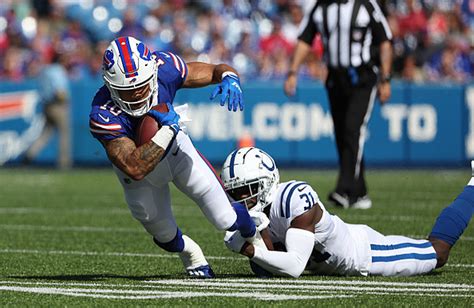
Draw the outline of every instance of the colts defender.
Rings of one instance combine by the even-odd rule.
[[[304,182],[294,181],[279,183],[279,175],[274,161],[268,154],[256,148],[242,148],[231,153],[225,161],[221,176],[227,191],[234,199],[247,205],[265,241],[264,246],[258,242],[249,243],[236,232],[227,232],[225,242],[228,248],[249,257],[252,270],[259,276],[281,275],[286,276],[299,277],[305,269],[313,273],[335,275],[357,275],[408,276],[426,273],[443,266],[447,262],[450,250],[467,227],[474,209],[474,176],[463,191],[452,204],[443,210],[437,219],[428,240],[417,240],[402,236],[385,236],[365,225],[348,224],[326,210],[311,186]],[[474,175],[474,161],[472,165]]]
[[[193,277],[212,278],[214,274],[197,243],[181,232],[177,225],[171,209],[169,182],[173,182],[175,186],[196,202],[208,220],[219,230],[238,230],[244,236],[249,238],[255,235],[255,225],[244,206],[237,204],[231,204],[218,179],[208,163],[195,148],[187,134],[180,129],[179,116],[175,111],[172,104],[177,90],[183,87],[201,87],[216,83],[220,83],[211,96],[211,100],[221,93],[221,106],[228,102],[228,110],[237,111],[238,106],[243,111],[242,93],[238,75],[232,67],[224,64],[214,65],[198,62],[185,63],[180,57],[170,52],[152,52],[140,41],[132,37],[120,37],[111,42],[103,55],[103,79],[105,85],[100,88],[93,99],[90,117],[90,130],[93,136],[101,142],[123,187],[126,201],[133,217],[140,221],[155,243],[166,251],[178,253],[188,274]],[[162,126],[149,141],[137,147],[135,143],[137,125],[145,114],[155,119]],[[168,111],[160,112],[151,108],[159,104],[166,104]]]

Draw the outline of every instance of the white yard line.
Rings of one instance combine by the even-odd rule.
[[[84,251],[74,251],[52,250],[44,250],[22,249],[0,249],[0,253],[25,254],[42,254],[65,255],[94,256],[104,256],[127,257],[139,257],[162,258],[178,258],[178,256],[173,254],[147,253],[114,252],[106,252]],[[238,255],[234,257],[216,256],[206,256],[206,259],[213,260],[223,260],[242,261],[246,261],[246,258]],[[470,268],[474,268],[474,264],[449,264],[449,263],[444,266],[455,267]]]
[[[230,292],[222,293],[218,292],[164,291],[121,290],[105,289],[70,288],[55,288],[33,287],[0,286],[0,291],[8,291],[45,294],[56,294],[74,296],[81,296],[97,298],[133,299],[154,299],[163,298],[204,297],[227,297],[250,298],[258,300],[269,300],[273,301],[290,300],[315,299],[348,298],[353,296],[344,294],[324,295],[286,295],[270,293],[250,292]],[[107,295],[109,294],[120,294],[118,295]],[[132,294],[127,296],[121,294]]]
[[[202,287],[235,287],[248,288],[252,289],[256,287],[267,288],[276,288],[280,290],[287,287],[291,289],[298,288],[302,285],[305,286],[315,286],[328,285],[341,286],[345,285],[354,286],[386,286],[390,288],[395,287],[412,288],[418,290],[421,288],[437,288],[469,291],[474,290],[474,285],[466,284],[442,283],[422,283],[402,282],[380,281],[348,280],[307,279],[275,278],[270,279],[252,278],[234,278],[198,279],[185,278],[185,279],[146,280],[136,284],[125,284],[88,282],[47,282],[35,280],[31,281],[8,280],[4,281],[0,281],[0,285],[45,285],[49,286],[96,287],[100,286],[105,287],[147,288],[168,287],[174,285],[181,286],[185,285],[191,287],[195,286]],[[447,290],[446,292],[452,292]]]
[[[426,283],[417,285],[400,283],[396,284],[387,284],[377,282],[377,285],[384,285],[379,287],[374,284],[364,285],[362,281],[357,281],[351,280],[341,284],[339,280],[308,280],[300,281],[296,284],[292,284],[287,280],[281,280],[276,282],[273,280],[267,280],[263,282],[256,280],[245,280],[237,282],[227,279],[218,281],[212,280],[205,281],[204,283],[200,281],[196,282],[191,280],[158,280],[144,281],[147,283],[154,283],[158,285],[196,286],[221,287],[261,289],[269,289],[308,290],[332,290],[366,292],[370,291],[391,292],[410,292],[415,290],[417,292],[429,292],[452,293],[453,291],[460,292],[474,292],[474,286],[470,285],[430,284]]]
[[[229,279],[204,280],[176,279],[156,281],[146,281],[142,284],[127,285],[103,283],[78,283],[70,282],[58,283],[48,282],[0,281],[0,291],[66,295],[71,296],[81,296],[97,298],[105,298],[128,299],[133,300],[146,299],[197,297],[205,297],[210,296],[248,298],[259,300],[291,300],[314,299],[328,299],[366,295],[415,296],[426,297],[455,297],[472,298],[474,285],[458,284],[383,282],[352,280],[302,280],[280,279]],[[154,290],[142,290],[151,286]],[[197,287],[199,291],[187,289]],[[384,287],[372,287],[376,284]],[[291,295],[291,291],[297,291]]]

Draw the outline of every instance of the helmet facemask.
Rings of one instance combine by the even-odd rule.
[[[226,190],[227,193],[237,202],[243,203],[249,210],[255,208],[256,206],[260,206],[259,204],[262,198],[262,194],[264,193],[263,188],[264,188],[263,181],[258,179],[247,181],[239,186],[232,188]]]
[[[142,84],[134,85],[134,87],[122,87],[114,86],[113,84],[106,82],[107,87],[110,91],[112,100],[117,104],[119,108],[128,114],[135,117],[140,117],[147,113],[151,109],[155,102],[154,99],[157,95],[157,74],[153,75],[155,76],[150,76],[149,80],[144,81]],[[127,101],[121,97],[120,91],[129,90],[137,90],[148,85],[149,85],[150,89],[147,95],[140,99],[136,101]],[[139,105],[141,104],[143,105],[137,108],[135,106]]]

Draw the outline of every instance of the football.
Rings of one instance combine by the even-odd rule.
[[[156,133],[160,129],[161,125],[152,117],[148,115],[144,115],[140,120],[137,126],[135,134],[135,143],[137,147],[138,147],[148,142]],[[168,106],[164,103],[160,103],[152,108],[152,109],[162,113],[165,113],[169,111]]]

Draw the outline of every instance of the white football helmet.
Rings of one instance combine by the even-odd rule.
[[[140,117],[149,111],[153,104],[153,97],[156,97],[158,89],[157,78],[158,73],[156,57],[141,41],[129,36],[124,37],[120,37],[111,42],[104,53],[102,70],[104,82],[110,92],[112,100],[125,112],[134,117]],[[124,100],[121,96],[121,91],[138,89],[149,85],[149,90],[144,97],[136,101],[130,101]]]
[[[248,209],[254,211],[262,211],[267,206],[271,204],[275,195],[279,181],[279,173],[275,163],[272,157],[260,149],[253,147],[245,147],[233,151],[226,159],[222,168],[221,177],[226,191],[235,201],[245,203]]]

